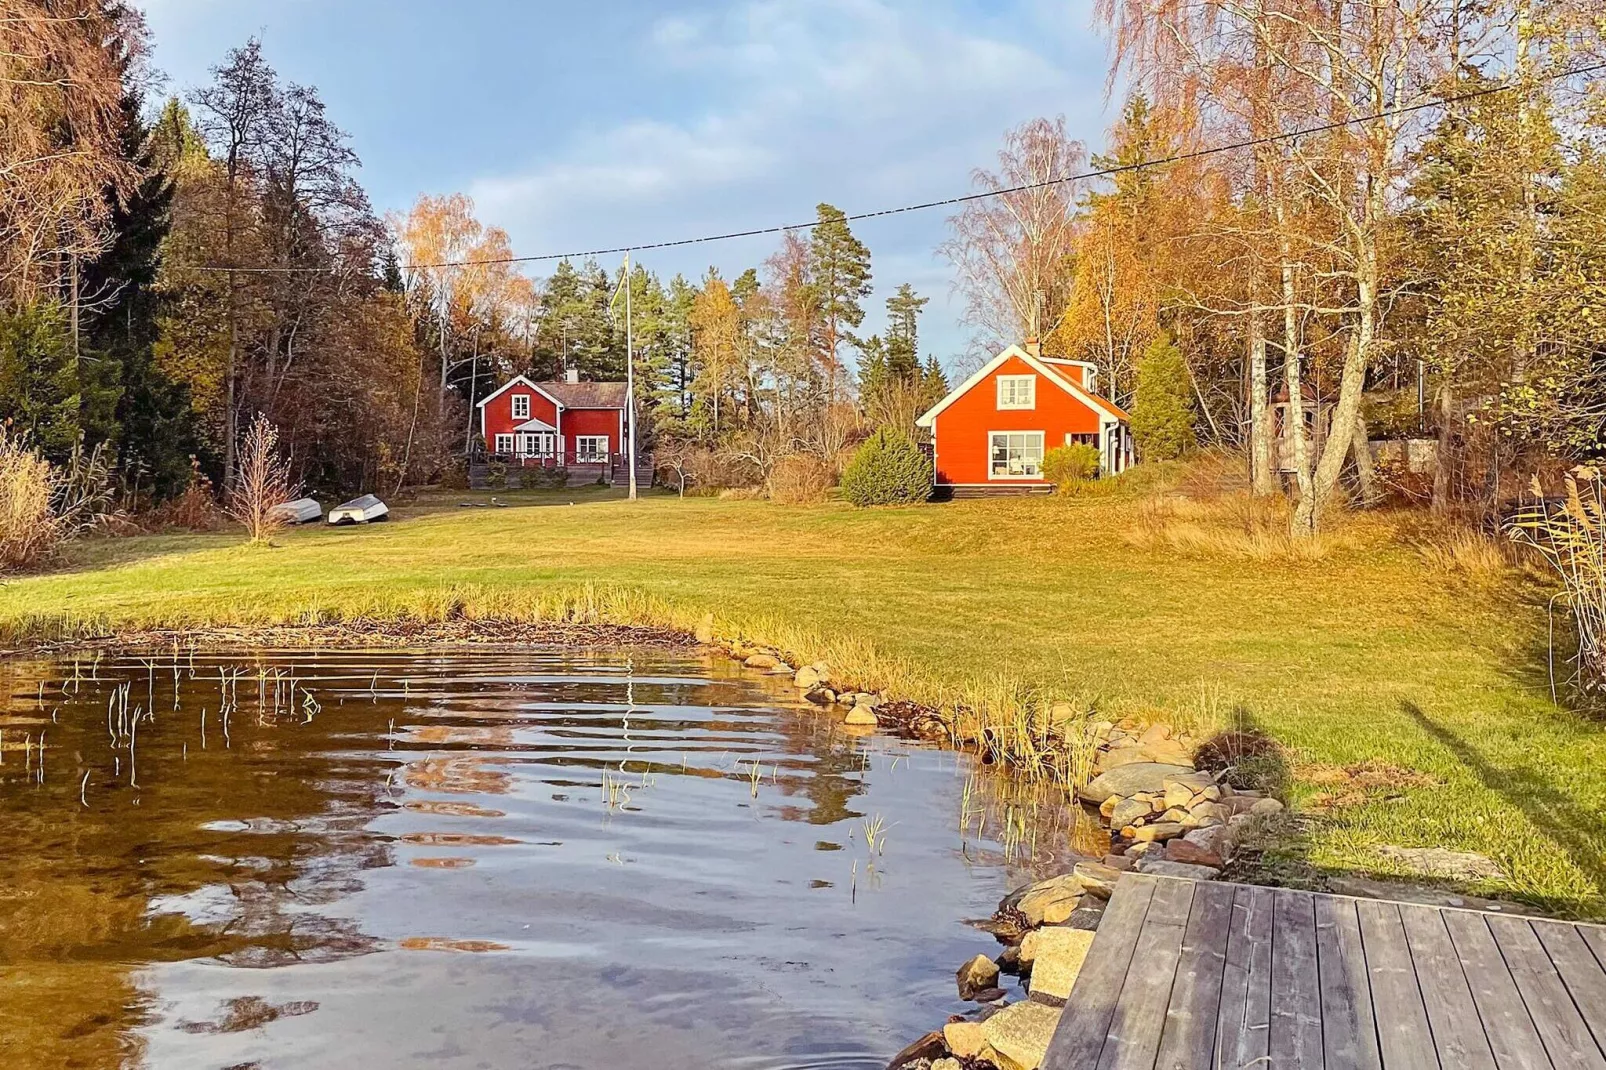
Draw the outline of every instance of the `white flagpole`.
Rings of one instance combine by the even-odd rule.
[[[625,254],[624,280],[626,300],[627,342],[627,407],[628,441],[627,460],[628,470],[628,498],[633,501],[637,499],[636,444],[636,417],[634,393],[634,372],[632,306],[631,299],[630,255],[628,249]]]

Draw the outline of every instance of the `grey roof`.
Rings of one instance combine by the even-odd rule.
[[[545,381],[534,384],[540,389],[560,401],[567,409],[624,409],[626,405],[626,384],[621,382],[589,382]]]

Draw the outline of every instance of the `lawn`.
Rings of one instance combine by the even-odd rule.
[[[287,531],[273,548],[244,547],[236,535],[183,535],[91,540],[57,573],[16,580],[0,588],[0,627],[21,638],[81,628],[287,622],[360,616],[547,616],[575,614],[691,626],[711,611],[722,635],[743,635],[854,666],[869,679],[929,702],[1027,689],[1091,704],[1106,714],[1162,716],[1187,723],[1250,722],[1277,737],[1292,757],[1294,803],[1306,816],[1307,833],[1289,842],[1300,866],[1398,874],[1379,846],[1442,846],[1488,854],[1510,878],[1477,886],[1583,916],[1606,914],[1606,742],[1597,724],[1552,705],[1546,685],[1543,594],[1520,581],[1492,582],[1429,564],[1387,518],[1362,522],[1318,561],[1261,560],[1223,548],[1187,550],[1133,536],[1141,506],[1134,496],[977,501],[883,510],[651,496],[633,504],[589,490],[504,494],[503,506],[459,507],[470,495],[438,493],[398,512],[398,522],[365,528]]]

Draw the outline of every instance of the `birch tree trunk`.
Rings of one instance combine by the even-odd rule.
[[[1269,495],[1278,492],[1278,482],[1274,468],[1273,447],[1273,432],[1270,415],[1264,324],[1257,309],[1249,317],[1249,341],[1252,491],[1258,495]]]

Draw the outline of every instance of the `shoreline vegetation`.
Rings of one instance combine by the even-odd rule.
[[[1606,917],[1606,855],[1591,833],[1606,817],[1606,745],[1598,725],[1549,701],[1542,591],[1497,542],[1435,535],[1417,513],[1360,513],[1331,535],[1285,544],[1234,495],[1208,500],[1150,486],[1113,485],[1087,496],[872,510],[651,496],[636,504],[558,491],[502,495],[507,509],[459,509],[472,492],[428,492],[382,529],[285,531],[274,548],[242,547],[236,535],[178,534],[81,541],[59,572],[11,580],[0,589],[0,642],[37,648],[87,641],[271,642],[287,634],[316,643],[699,641],[783,652],[797,666],[824,664],[862,690],[941,712],[951,739],[975,739],[984,755],[1075,788],[1092,766],[1084,729],[1095,722],[1160,723],[1200,741],[1225,731],[1270,736],[1276,754],[1256,758],[1258,781],[1289,801],[1295,814],[1255,863],[1254,879],[1320,886],[1329,874],[1446,882],[1407,863],[1421,847],[1485,855],[1495,866],[1476,879],[1448,882],[1471,894],[1514,898],[1565,917]]]

